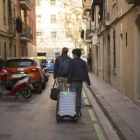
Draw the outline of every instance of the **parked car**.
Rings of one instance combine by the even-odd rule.
[[[46,59],[42,58],[44,59],[38,59],[40,63],[41,63],[44,68],[46,67],[48,70],[49,71],[54,71],[54,59],[52,58],[44,58]]]
[[[23,57],[21,58],[8,58],[10,59],[6,60],[5,65],[3,68],[7,70],[7,71],[12,74],[11,75],[7,77],[7,81],[13,80],[11,79],[14,78],[19,78],[19,77],[27,75],[31,76],[31,82],[35,89],[37,93],[42,93],[42,89],[45,89],[46,87],[46,83],[48,79],[47,78],[45,74],[45,72],[41,65],[40,64],[36,59],[37,58],[29,57]]]

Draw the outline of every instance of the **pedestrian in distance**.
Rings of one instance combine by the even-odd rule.
[[[69,50],[67,50],[69,49],[65,47],[62,49],[62,53],[61,56],[57,57],[55,62],[54,69],[54,81],[55,83],[57,79],[58,85],[61,91],[67,91],[67,85],[66,87],[67,82],[68,70],[69,66],[69,62],[71,59],[67,54]]]
[[[91,68],[90,69],[91,63],[91,58],[89,53],[88,55],[87,62],[88,72],[89,72]]]
[[[1,70],[2,69],[4,65],[4,61],[0,55],[0,72]]]
[[[70,61],[68,74],[67,83],[67,87],[70,88],[70,92],[77,92],[78,94],[78,98],[79,104],[78,102],[79,110],[79,116],[82,116],[81,109],[82,101],[81,97],[82,91],[82,86],[83,82],[86,82],[88,88],[89,88],[91,83],[90,82],[89,75],[88,77],[87,65],[85,61],[80,58],[81,54],[81,50],[79,49],[74,49],[72,52],[74,59],[71,59]]]

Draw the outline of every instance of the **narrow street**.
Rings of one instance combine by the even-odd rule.
[[[0,105],[1,109],[0,114],[0,140],[108,140],[108,137],[105,132],[95,111],[90,103],[89,99],[85,91],[83,89],[83,103],[82,110],[83,116],[79,118],[78,122],[77,123],[69,122],[61,122],[57,123],[55,116],[56,110],[56,101],[52,101],[49,96],[50,96],[50,91],[52,87],[53,83],[52,73],[50,79],[45,90],[44,90],[42,94],[38,94],[34,93],[32,98],[28,100],[26,100],[21,97],[20,96],[19,100],[14,100],[14,97],[3,97],[0,101]],[[113,135],[111,140],[118,140],[118,139],[115,134]],[[104,119],[104,123],[105,125],[108,121]]]

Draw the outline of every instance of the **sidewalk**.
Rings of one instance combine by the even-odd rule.
[[[140,107],[134,104],[130,99],[113,87],[101,79],[97,77],[92,73],[89,73],[89,75],[91,82],[91,91],[96,100],[107,117],[115,129],[116,129],[117,133],[122,140],[140,140]]]

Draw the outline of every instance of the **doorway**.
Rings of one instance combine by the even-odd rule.
[[[99,59],[98,55],[99,57],[98,53],[99,51],[98,50],[98,46],[96,46],[96,75],[99,76],[99,60],[98,57]]]
[[[107,44],[107,81],[110,85],[111,83],[111,79],[110,81],[111,76],[111,72],[110,61],[110,35],[108,35]]]
[[[120,34],[120,90],[123,91],[123,34]]]

